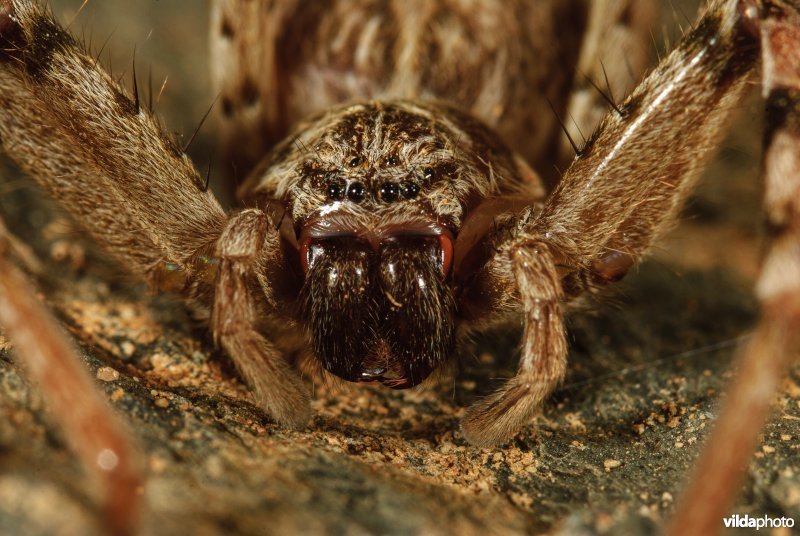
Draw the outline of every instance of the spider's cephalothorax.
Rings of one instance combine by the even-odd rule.
[[[281,229],[288,261],[303,283],[299,293],[299,307],[286,307],[298,311],[298,321],[308,326],[316,359],[329,371],[349,381],[378,381],[395,389],[416,386],[453,353],[457,323],[459,282],[468,284],[471,275],[461,259],[481,244],[475,232],[462,238],[459,233],[472,214],[481,213],[486,222],[486,199],[517,196],[529,207],[541,197],[541,186],[532,171],[498,140],[498,136],[478,121],[444,105],[392,101],[347,105],[309,120],[271,154],[243,188],[241,195],[283,207],[287,219]],[[460,252],[455,266],[454,250]]]

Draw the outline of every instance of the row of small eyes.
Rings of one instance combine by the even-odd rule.
[[[384,202],[394,202],[402,199],[409,200],[415,199],[418,195],[420,191],[420,187],[418,183],[412,180],[405,180],[400,182],[387,181],[380,184],[376,193],[377,199]],[[335,180],[328,183],[326,193],[329,200],[336,201],[343,201],[345,198],[353,202],[358,203],[362,201],[366,198],[368,190],[365,184],[358,181],[347,183],[342,180]],[[433,180],[434,172],[430,167],[423,170],[423,178],[427,181]]]
[[[381,184],[376,193],[378,199],[384,202],[393,202],[401,199],[412,200],[418,196],[421,187],[415,182],[411,181],[404,181],[399,183],[387,181]],[[327,196],[330,200],[337,201],[342,201],[346,198],[350,201],[357,203],[365,199],[368,191],[367,187],[361,182],[352,182],[347,185],[343,182],[332,182],[327,185]]]

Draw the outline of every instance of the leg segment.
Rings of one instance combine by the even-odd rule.
[[[765,210],[772,235],[756,290],[762,305],[762,318],[752,338],[744,349],[737,378],[733,384],[712,435],[694,471],[692,480],[680,503],[668,534],[709,534],[720,531],[721,520],[740,486],[741,478],[758,439],[783,376],[800,349],[800,6],[792,2],[774,1],[764,3],[760,28],[763,60],[763,90],[767,100],[767,127],[764,164]],[[752,2],[752,9],[756,10],[756,2]]]
[[[690,192],[707,157],[719,141],[719,133],[748,88],[749,75],[757,62],[758,43],[750,24],[739,11],[737,2],[717,2],[711,4],[709,10],[676,50],[661,63],[620,106],[620,112],[608,115],[548,200],[541,215],[531,226],[532,232],[545,238],[573,269],[586,275],[599,273],[608,256],[622,254],[638,260],[657,236],[673,223],[683,201]]]
[[[149,277],[164,261],[188,270],[196,252],[216,239],[224,222],[224,213],[211,193],[203,191],[203,181],[188,158],[162,130],[155,117],[139,104],[138,91],[130,98],[81,46],[36,3],[29,0],[0,0],[0,142],[8,155],[57,199],[65,204],[88,230],[105,246],[136,273]]]
[[[511,233],[489,264],[501,285],[515,281],[526,320],[523,351],[518,375],[488,403],[480,403],[469,411],[463,425],[466,436],[481,444],[501,442],[526,423],[532,410],[521,409],[535,406],[543,397],[543,387],[521,391],[516,385],[547,385],[550,391],[563,373],[566,351],[559,307],[555,305],[562,293],[552,290],[554,275],[559,273],[564,290],[571,295],[620,278],[646,251],[653,241],[671,224],[732,112],[747,89],[748,76],[756,64],[758,44],[753,23],[736,2],[714,2],[700,22],[619,108],[620,112],[607,117],[549,198],[540,215],[520,224],[518,233]],[[492,408],[507,408],[508,419],[491,420]]]
[[[507,382],[499,391],[470,407],[462,423],[462,428],[465,438],[472,444],[478,446],[489,446],[503,443],[519,430],[520,426],[529,421],[545,397],[551,393],[563,378],[566,371],[567,346],[564,329],[562,309],[563,293],[560,280],[549,249],[542,243],[527,243],[523,245],[515,245],[505,252],[511,263],[505,268],[512,271],[517,284],[525,313],[525,328],[521,351],[523,356],[516,376]]]
[[[28,245],[23,243],[8,231],[3,220],[0,218],[0,240],[4,240],[5,255],[24,268],[29,274],[38,275],[43,274],[43,267],[33,250]]]
[[[180,292],[208,306],[214,270],[207,263],[225,226],[225,214],[183,151],[163,132],[156,118],[140,104],[136,87],[132,99],[41,6],[30,0],[0,0],[0,141],[7,154],[65,206],[96,239],[125,265],[157,287]],[[222,240],[233,239],[235,243],[219,247],[223,257],[217,287],[222,292],[214,304],[218,339],[254,389],[263,407],[283,422],[297,424],[308,416],[308,403],[298,379],[291,375],[275,350],[255,330],[255,309],[248,285],[256,281],[255,258],[234,253],[241,240],[252,238],[252,233],[237,237],[227,233]]]
[[[78,454],[86,471],[100,481],[103,491],[103,512],[108,534],[135,534],[138,521],[142,470],[134,448],[115,414],[109,409],[53,318],[35,297],[35,293],[18,269],[5,259],[8,241],[0,234],[0,324],[14,345],[16,356],[34,381],[39,384],[44,400],[72,449]]]
[[[308,422],[310,411],[308,391],[279,351],[256,330],[256,313],[264,308],[258,308],[254,297],[260,295],[270,297],[269,288],[252,288],[251,282],[258,281],[258,275],[266,272],[259,264],[265,257],[265,251],[279,251],[279,237],[266,214],[257,210],[245,210],[232,217],[219,240],[217,254],[220,260],[216,285],[212,321],[212,327],[215,340],[232,356],[241,374],[253,389],[257,400],[279,423],[294,427],[302,427]]]
[[[650,0],[596,0],[591,2],[586,32],[575,76],[574,88],[568,104],[565,127],[574,141],[594,131],[609,109],[609,104],[606,99],[622,99],[629,95],[646,70],[650,61],[648,51],[652,47],[650,30],[655,18],[657,6]],[[574,151],[566,136],[562,138],[560,163],[568,164],[574,157]]]

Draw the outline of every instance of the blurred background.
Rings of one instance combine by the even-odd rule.
[[[132,59],[135,49],[138,79],[141,91],[147,91],[148,79],[152,73],[152,88],[157,95],[166,80],[157,111],[165,120],[170,130],[191,135],[200,120],[211,105],[215,97],[209,84],[208,65],[208,22],[210,1],[206,0],[134,0],[53,0],[48,4],[58,19],[68,25],[70,30],[88,44],[90,50],[97,54],[102,47],[101,62],[118,77],[124,75],[124,86],[131,88]],[[210,127],[205,133],[207,140],[212,134]]]

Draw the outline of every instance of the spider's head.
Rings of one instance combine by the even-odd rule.
[[[316,357],[327,370],[344,379],[357,382],[377,382],[396,389],[417,385],[452,354],[456,338],[458,282],[455,249],[464,218],[484,199],[511,191],[520,179],[516,162],[488,128],[471,118],[434,105],[394,102],[351,105],[313,118],[277,149],[246,187],[246,196],[262,196],[285,207],[282,236],[291,244],[303,282],[299,297],[299,317],[308,328]]]

